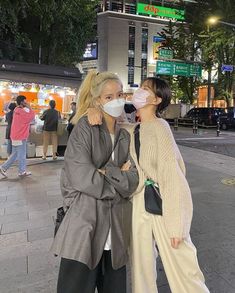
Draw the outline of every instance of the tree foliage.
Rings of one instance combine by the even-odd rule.
[[[170,22],[167,28],[163,29],[161,33],[167,40],[167,46],[173,50],[175,59],[190,61],[202,61],[205,70],[211,69],[212,65],[216,65],[218,70],[218,82],[215,86],[217,97],[223,97],[228,101],[229,101],[228,97],[232,98],[235,85],[234,77],[235,72],[231,73],[228,72],[224,73],[221,72],[221,64],[235,64],[235,39],[234,29],[228,26],[219,23],[215,26],[208,27],[208,23],[207,21],[210,16],[216,16],[223,21],[227,22],[234,23],[234,14],[235,0],[227,0],[223,1],[219,0],[197,0],[197,4],[191,3],[185,4],[182,0],[180,5],[185,6],[186,14],[186,22]],[[188,100],[188,102],[192,103],[194,99],[198,85],[202,82],[200,79],[193,77],[182,77],[178,76],[174,82],[177,82],[179,88],[184,94],[184,99]],[[173,83],[173,78],[169,80]]]
[[[87,42],[94,39],[96,33],[94,26],[96,19],[96,6],[98,1],[74,0],[1,0],[0,5],[0,58],[8,59],[12,60],[34,62],[38,63],[40,58],[41,63],[57,65],[71,65],[79,61],[82,56]]]

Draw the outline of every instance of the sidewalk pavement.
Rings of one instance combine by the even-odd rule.
[[[59,185],[60,170],[63,164],[62,160],[39,163],[34,160],[29,168],[33,175],[27,178],[17,179],[17,171],[14,167],[10,172],[10,179],[0,181],[0,293],[55,293],[59,262],[49,251],[52,242],[54,226],[53,220],[56,210],[62,202]],[[199,263],[205,275],[206,281],[211,293],[235,293],[235,287],[235,218],[234,214],[235,202],[235,185],[232,185],[235,174],[235,158],[225,156],[201,150],[180,146],[181,151],[186,163],[187,175],[193,195],[194,207],[194,215],[191,233],[192,239],[198,249]],[[159,267],[158,274],[159,293],[170,293],[162,266]],[[232,179],[227,181],[228,185],[221,183],[222,179]]]

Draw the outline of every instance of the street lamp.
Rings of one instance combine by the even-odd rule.
[[[208,20],[208,24],[214,25],[218,23],[219,23],[233,27],[235,27],[235,24],[227,22],[225,22],[218,19],[220,18],[216,17],[210,17]]]

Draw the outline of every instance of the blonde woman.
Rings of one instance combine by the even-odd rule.
[[[190,229],[193,210],[191,194],[185,175],[185,166],[182,157],[173,137],[168,123],[160,117],[159,113],[163,111],[170,103],[171,93],[169,86],[165,81],[158,78],[153,77],[147,79],[142,83],[141,88],[134,93],[132,100],[133,104],[138,111],[138,116],[141,123],[134,127],[131,133],[131,145],[130,149],[139,173],[139,184],[137,189],[133,196],[132,235],[132,243],[131,247],[132,255],[132,293],[154,293],[158,292],[157,286],[156,257],[159,254],[161,258],[170,287],[172,293],[208,293],[209,291],[205,284],[204,277],[199,267],[197,259],[196,249],[190,238]],[[159,186],[162,202],[162,215],[153,214],[146,210],[145,188],[150,181]],[[92,124],[99,122],[99,112],[90,109],[89,118]]]
[[[107,72],[97,74],[92,70],[87,76],[81,86],[78,104],[78,111],[74,117],[73,121],[75,125],[69,140],[65,155],[65,164],[61,176],[61,188],[64,199],[64,207],[66,214],[55,238],[52,249],[55,254],[62,257],[60,267],[57,289],[57,293],[94,293],[96,287],[99,293],[126,293],[126,264],[128,260],[128,249],[131,225],[131,213],[132,207],[129,198],[138,185],[138,173],[129,154],[130,137],[127,131],[118,127],[115,120],[122,114],[124,106],[122,84],[117,75]],[[102,125],[90,126],[86,117],[87,109],[94,106],[99,107],[102,113]]]

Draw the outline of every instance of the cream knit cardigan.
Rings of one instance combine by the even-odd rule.
[[[140,167],[137,160],[134,143],[134,127],[131,131],[131,141],[130,152],[136,164],[139,174],[139,185],[136,191],[133,195],[133,201],[138,200],[138,198],[144,196],[144,182],[147,177],[152,179],[159,184],[163,205],[163,218],[166,230],[170,238],[177,237],[187,238],[189,235],[193,211],[191,194],[188,183],[185,177],[185,166],[182,157],[174,139],[170,128],[167,122],[160,118],[156,118],[155,121],[141,123],[140,128]]]

